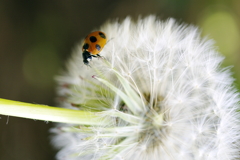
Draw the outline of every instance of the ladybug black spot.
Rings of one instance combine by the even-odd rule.
[[[105,40],[106,38],[106,37],[104,33],[100,32],[99,33],[100,37],[104,38]]]
[[[98,39],[94,36],[92,36],[89,38],[92,43],[96,42],[97,40]]]
[[[95,45],[97,46],[95,46],[98,51],[102,50],[101,49],[101,46],[97,44]]]
[[[87,43],[85,43],[82,48],[83,49],[85,50],[89,48],[89,44]]]

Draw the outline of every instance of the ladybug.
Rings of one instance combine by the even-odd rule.
[[[82,47],[82,51],[83,51],[82,55],[83,59],[83,63],[86,65],[89,65],[89,61],[92,60],[92,57],[102,57],[99,54],[101,50],[102,50],[105,45],[107,41],[106,34],[103,32],[99,31],[95,31],[86,36],[84,43]]]

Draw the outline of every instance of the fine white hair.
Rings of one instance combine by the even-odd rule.
[[[108,42],[100,53],[102,58],[93,58],[90,63],[91,67],[83,65],[82,52],[82,43],[77,46],[68,62],[66,71],[56,78],[58,82],[59,107],[91,111],[102,115],[103,122],[107,116],[111,118],[111,123],[102,126],[90,125],[73,125],[59,124],[51,130],[54,134],[52,141],[55,146],[60,149],[57,155],[57,159],[62,160],[110,159],[139,160],[171,160],[175,159],[194,160],[231,160],[240,158],[239,138],[240,129],[239,120],[239,96],[233,86],[233,80],[228,68],[220,68],[223,59],[213,45],[213,41],[201,38],[198,28],[194,26],[176,23],[174,19],[163,21],[158,20],[155,16],[149,16],[145,18],[140,18],[134,22],[131,18],[127,18],[121,22],[115,21],[109,21],[100,28],[107,36]]]

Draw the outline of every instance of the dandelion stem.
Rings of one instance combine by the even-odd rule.
[[[0,114],[18,117],[27,118],[31,119],[48,121],[55,122],[70,123],[75,124],[96,125],[107,125],[105,124],[109,121],[102,121],[98,119],[101,118],[94,113],[85,111],[74,110],[62,108],[52,107],[44,105],[34,104],[15,101],[3,99],[0,99]]]

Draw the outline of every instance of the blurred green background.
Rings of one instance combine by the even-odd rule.
[[[202,34],[214,39],[218,50],[227,57],[223,65],[233,65],[232,70],[236,79],[236,86],[239,86],[240,72],[240,0],[94,0],[92,1],[82,0],[2,0],[0,2],[0,97],[8,99],[26,102],[50,105],[54,105],[56,96],[55,91],[56,86],[53,77],[58,74],[60,69],[64,67],[65,62],[68,58],[74,46],[91,31],[99,26],[109,19],[123,18],[129,15],[136,18],[140,15],[144,16],[151,14],[155,14],[159,17],[164,20],[170,17],[176,18],[180,22],[190,23],[201,27]],[[50,144],[49,128],[54,124],[44,122],[12,117],[0,116],[0,160],[50,160],[54,159],[55,151]]]

